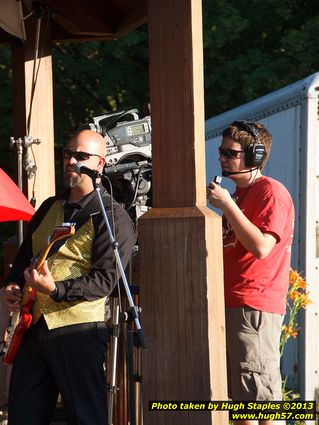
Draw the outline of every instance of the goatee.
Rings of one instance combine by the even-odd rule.
[[[81,181],[82,180],[80,175],[64,175],[64,184],[65,188],[70,189],[78,187],[80,185]]]

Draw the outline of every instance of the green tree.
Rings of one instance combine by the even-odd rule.
[[[319,15],[316,1],[312,0],[301,1],[297,0],[242,0],[238,1],[214,0],[203,0],[204,35],[205,79],[205,95],[206,117],[210,117],[249,101],[305,77],[319,69],[318,46],[316,34],[319,22]]]
[[[10,46],[6,45],[2,45],[0,48],[0,98],[1,96],[0,108],[0,167],[13,172],[14,168],[13,165],[13,153],[10,147],[10,140],[9,138],[12,134],[12,83],[11,60],[11,55]]]
[[[107,42],[74,43],[60,44],[53,48],[53,60],[55,81],[54,86],[54,97],[56,142],[58,146],[66,136],[66,132],[82,123],[89,121],[90,117],[125,108],[137,108],[141,110],[143,104],[149,103],[148,74],[148,40],[147,27],[143,26],[115,41]]]

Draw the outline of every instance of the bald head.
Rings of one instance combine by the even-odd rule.
[[[81,130],[74,135],[70,140],[68,144],[68,149],[72,150],[76,150],[98,155],[104,159],[106,155],[106,142],[104,138],[98,133],[94,131],[90,130]]]

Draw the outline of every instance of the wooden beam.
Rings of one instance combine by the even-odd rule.
[[[60,25],[66,33],[67,39],[74,40],[78,38],[89,39],[88,37],[97,37],[101,39],[113,39],[125,34],[143,24],[147,21],[147,0],[135,0],[134,2],[126,0],[119,1],[119,0],[112,1],[96,0],[89,2],[82,0],[69,0],[66,2],[62,2],[54,0],[46,0],[46,3],[52,8],[54,21]],[[53,33],[54,40],[58,38]]]
[[[147,4],[147,0],[142,0],[138,3],[135,3],[133,8],[124,15],[123,16],[122,20],[116,29],[116,39],[123,35],[146,23],[148,20]]]
[[[202,21],[201,2],[197,0],[149,0],[150,74],[152,121],[152,150],[153,208],[139,219],[139,252],[142,322],[149,345],[143,354],[143,391],[145,424],[224,425],[228,424],[228,414],[224,412],[192,412],[148,411],[149,400],[227,400],[222,245],[221,218],[206,207],[204,124]]]
[[[98,36],[96,35],[72,34],[69,32],[58,23],[53,21],[52,24],[52,43],[77,42],[112,41],[115,39],[115,35],[112,33],[106,34],[108,35]]]
[[[46,0],[45,3],[52,8],[53,19],[66,29],[68,31],[73,34],[110,33],[114,32],[114,26],[121,16],[121,11],[119,11],[115,8],[105,6],[105,2],[100,0],[95,0],[88,2],[85,0],[68,0],[67,2],[63,2],[54,0]]]
[[[149,20],[153,18],[153,22],[149,21],[150,46],[150,55],[152,126],[153,154],[155,158],[160,158],[160,161],[153,161],[153,172],[160,182],[169,181],[169,185],[159,184],[154,184],[153,193],[154,206],[171,207],[202,205],[206,204],[205,184],[204,118],[203,79],[201,21],[201,15],[196,5],[201,6],[201,1],[184,0],[180,2],[159,2],[157,8],[158,18],[153,17],[154,8],[153,1],[149,2],[149,9],[152,5],[153,10],[149,10]],[[160,138],[160,142],[156,144],[156,138]],[[164,13],[167,7],[170,13]]]
[[[12,50],[13,98],[13,113],[14,135],[15,139],[31,136],[33,140],[40,140],[40,144],[34,144],[28,149],[24,149],[24,159],[27,153],[31,161],[35,162],[37,169],[34,176],[28,180],[24,171],[24,191],[29,199],[34,195],[36,199],[36,208],[45,199],[55,193],[54,143],[53,108],[53,90],[51,44],[51,24],[50,17],[46,14],[41,21],[33,17],[26,20],[26,29],[27,39],[25,43],[15,45]],[[40,29],[39,42],[36,61],[36,42],[37,24]]]
[[[66,1],[56,0],[41,0],[41,6],[50,8],[53,22],[52,33],[52,39],[56,42],[113,40],[144,24],[147,20],[147,0],[89,0],[70,0]],[[11,35],[0,28],[0,43],[14,42],[17,38]],[[25,9],[24,14],[28,15],[31,10],[31,2]]]

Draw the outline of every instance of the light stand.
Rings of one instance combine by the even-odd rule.
[[[146,348],[146,343],[141,325],[139,319],[139,312],[137,307],[135,306],[127,280],[121,259],[118,250],[118,244],[113,235],[103,202],[100,189],[96,182],[96,177],[91,176],[94,188],[97,194],[105,221],[116,261],[124,287],[129,305],[128,315],[131,320],[135,322],[139,343],[142,348]],[[118,344],[119,324],[119,307],[118,302],[115,305],[115,318],[113,340],[111,359],[110,384],[108,402],[108,419],[109,425],[112,425],[113,407],[114,393],[116,390],[115,381],[117,348]]]
[[[18,186],[21,192],[23,192],[23,188],[22,173],[24,168],[27,173],[29,179],[33,177],[36,171],[36,167],[35,163],[30,160],[28,154],[28,148],[32,146],[32,144],[39,144],[41,143],[40,139],[34,139],[30,136],[24,136],[23,138],[19,138],[15,141],[14,137],[10,137],[10,145],[11,147],[15,146],[17,151],[18,163]],[[19,247],[22,243],[23,239],[23,221],[19,219],[18,226],[18,239]],[[23,157],[23,149],[25,149],[25,153]]]

